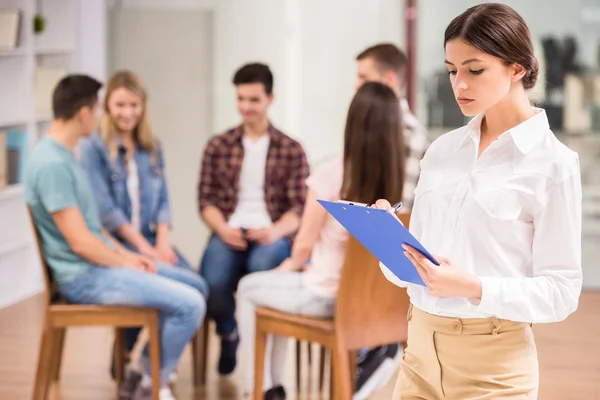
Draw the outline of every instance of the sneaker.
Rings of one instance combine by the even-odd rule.
[[[136,371],[132,370],[126,370],[125,377],[122,383],[119,391],[119,395],[121,400],[128,400],[132,398],[134,394],[142,379],[142,374]]]
[[[231,374],[234,370],[236,366],[237,361],[236,356],[239,343],[239,337],[234,339],[221,339],[221,350],[219,362],[218,366],[218,370],[220,375],[226,375]]]
[[[152,391],[151,378],[148,376],[144,376],[134,395],[132,400],[152,400]],[[160,389],[159,394],[159,400],[177,400],[169,387],[165,386]]]
[[[264,400],[285,400],[286,398],[286,393],[284,388],[280,385],[279,385],[267,390],[264,394]]]
[[[373,392],[387,384],[392,377],[399,361],[400,344],[392,344],[377,347],[369,351],[367,355],[358,363],[356,373],[356,391],[352,400],[366,400]]]

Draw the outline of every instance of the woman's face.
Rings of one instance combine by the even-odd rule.
[[[457,38],[447,42],[445,47],[446,63],[455,97],[460,108],[464,115],[471,116],[484,112],[498,103],[508,94],[514,79],[514,67],[506,65],[502,60],[481,51]]]
[[[108,106],[109,114],[113,123],[118,130],[122,132],[131,132],[137,127],[143,111],[142,99],[130,90],[123,88],[118,88],[112,92],[108,100]]]

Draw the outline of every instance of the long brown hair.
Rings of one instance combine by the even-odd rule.
[[[494,3],[486,3],[471,7],[451,21],[445,31],[444,48],[448,41],[458,38],[485,53],[501,59],[506,66],[516,63],[522,66],[526,72],[522,79],[524,89],[530,89],[535,86],[539,70],[539,64],[534,55],[534,48],[529,28],[521,16],[512,8],[504,4]]]
[[[343,180],[340,196],[346,200],[369,204],[373,203],[378,199],[386,199],[393,203],[401,201],[405,171],[405,152],[399,102],[392,89],[383,84],[375,82],[367,82],[358,89],[350,105],[346,121],[343,164]]]
[[[142,113],[138,123],[133,133],[135,141],[139,144],[141,148],[153,154],[153,162],[155,159],[155,153],[157,150],[157,144],[152,133],[147,112],[147,93],[139,77],[133,72],[126,70],[120,70],[113,74],[108,81],[104,103],[103,113],[100,122],[100,135],[108,147],[111,160],[115,161],[118,154],[117,137],[117,132],[110,115],[108,104],[111,94],[116,90],[120,88],[124,88],[138,96],[141,100],[142,104]]]

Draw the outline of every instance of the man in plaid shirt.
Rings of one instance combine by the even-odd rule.
[[[212,138],[206,146],[202,162],[198,191],[198,204],[201,217],[213,232],[201,261],[200,273],[209,285],[208,314],[216,322],[217,332],[221,338],[221,353],[218,368],[221,375],[232,373],[236,365],[236,352],[239,341],[234,314],[235,310],[234,294],[239,278],[248,273],[273,269],[290,256],[291,238],[298,229],[307,191],[305,181],[310,173],[305,152],[300,144],[274,127],[268,119],[267,112],[273,100],[273,77],[269,67],[263,64],[247,64],[237,71],[233,79],[237,92],[237,106],[243,122],[238,126]]]
[[[411,112],[406,101],[401,95],[405,85],[406,67],[407,61],[405,53],[392,44],[378,44],[363,51],[357,57],[357,77],[356,88],[360,87],[364,82],[373,81],[384,83],[394,90],[398,98],[404,127],[403,131],[405,148],[398,151],[405,151],[406,161],[401,212],[410,212],[414,199],[414,193],[420,173],[420,163],[430,143],[426,129]],[[387,383],[396,369],[402,350],[399,343],[372,348],[359,350],[354,400],[366,399],[374,390]]]

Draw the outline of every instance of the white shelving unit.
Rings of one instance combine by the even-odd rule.
[[[81,45],[90,43],[89,35],[102,35],[106,32],[87,31],[81,20],[91,16],[82,14],[89,5],[104,7],[103,0],[4,0],[0,0],[0,9],[20,9],[22,14],[18,48],[11,51],[0,51],[0,131],[17,132],[26,136],[25,141],[27,149],[21,156],[26,158],[42,135],[47,131],[51,118],[50,110],[42,112],[36,111],[36,70],[40,67],[60,68],[67,72],[78,72],[78,64],[81,64]],[[10,185],[0,192],[0,308],[16,302],[36,293],[42,289],[42,274],[24,198],[24,191],[21,183]],[[41,11],[46,19],[45,30],[38,34],[34,33],[33,24],[34,16]],[[104,43],[103,37],[99,40]]]

